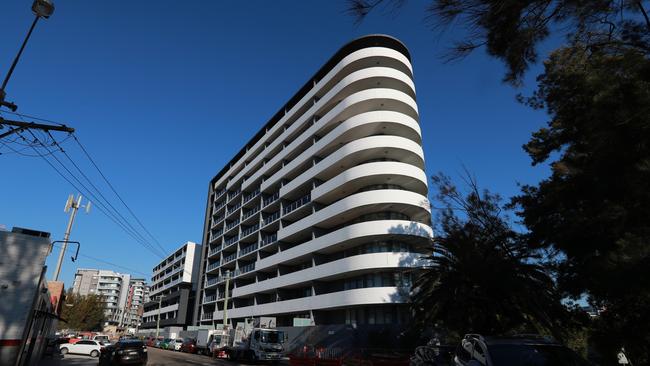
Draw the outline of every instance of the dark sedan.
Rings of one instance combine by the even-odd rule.
[[[182,344],[180,350],[181,352],[192,353],[197,353],[196,341],[193,339],[189,339],[188,337]]]
[[[139,340],[127,339],[119,341],[116,343],[102,349],[100,356],[99,363],[100,366],[122,365],[146,365],[147,361],[147,349],[143,342]]]

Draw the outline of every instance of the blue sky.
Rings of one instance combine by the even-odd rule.
[[[508,197],[518,192],[517,183],[534,183],[548,174],[546,167],[533,167],[520,146],[548,119],[543,112],[530,110],[514,101],[518,92],[530,92],[538,66],[528,75],[524,89],[517,90],[501,82],[505,67],[481,50],[461,61],[449,64],[440,61],[454,31],[439,38],[424,20],[425,1],[410,1],[397,15],[379,11],[357,25],[345,12],[345,1],[212,2],[208,1],[76,1],[56,1],[56,13],[48,20],[40,21],[7,88],[8,100],[18,103],[20,112],[65,123],[77,129],[77,135],[128,204],[157,239],[169,252],[188,240],[200,242],[209,180],[257,131],[343,44],[364,34],[387,33],[404,41],[412,54],[428,175],[442,171],[456,178],[464,165],[476,175],[480,185]],[[9,154],[7,149],[0,147],[0,225],[25,227],[51,232],[54,239],[62,239],[68,217],[62,210],[68,194],[77,192],[40,158]],[[137,243],[97,210],[78,215],[71,239],[82,242],[81,254],[98,258],[148,274],[159,259]],[[32,20],[29,0],[5,2],[0,17],[0,71],[3,77]],[[76,267],[127,270],[96,262],[82,256],[75,264],[66,258],[61,277],[69,287]],[[103,183],[71,139],[62,146],[98,186]],[[46,261],[52,271],[59,248]],[[102,185],[105,196],[111,195],[109,189]]]

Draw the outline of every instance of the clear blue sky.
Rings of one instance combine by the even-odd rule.
[[[428,174],[443,171],[457,178],[463,164],[476,175],[481,185],[507,197],[517,193],[517,182],[534,183],[547,174],[546,168],[532,168],[521,146],[546,120],[546,115],[517,104],[515,94],[531,90],[534,73],[529,75],[525,89],[517,90],[501,83],[504,72],[503,65],[480,51],[460,62],[445,65],[440,58],[449,44],[447,38],[432,33],[424,20],[425,1],[409,1],[397,16],[378,11],[357,26],[345,12],[345,1],[256,1],[234,2],[194,1],[58,1],[54,17],[39,23],[7,89],[8,99],[17,103],[21,112],[67,123],[76,128],[79,137],[122,196],[163,246],[170,251],[188,240],[200,242],[209,180],[339,47],[354,38],[371,33],[389,33],[404,42],[412,53]],[[68,217],[62,210],[68,194],[76,192],[41,159],[4,153],[0,158],[0,225],[25,227],[51,232],[54,239],[62,239]],[[96,210],[78,216],[71,239],[82,242],[82,253],[149,274],[158,260]],[[29,0],[3,2],[0,14],[0,72],[3,77],[32,19]],[[75,264],[66,259],[61,277],[70,287],[77,266],[127,271],[81,257]],[[102,183],[70,139],[62,146],[98,184]],[[46,263],[52,271],[58,254],[57,248]]]

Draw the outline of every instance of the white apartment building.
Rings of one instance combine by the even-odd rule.
[[[106,320],[105,325],[119,325],[122,321],[123,315],[126,309],[126,305],[129,293],[129,285],[131,276],[128,274],[123,274],[108,270],[90,269],[83,269],[81,268],[76,270],[73,286],[73,293],[81,295],[95,294],[104,297]]]
[[[204,230],[201,271],[194,322],[197,326],[220,323],[223,318],[227,282],[229,286],[228,317],[234,323],[246,317],[275,316],[279,326],[314,324],[389,324],[409,322],[406,294],[410,285],[410,269],[417,266],[432,234],[427,180],[412,67],[408,50],[400,41],[388,36],[372,35],[355,40],[344,46],[302,87],[210,182]]]
[[[199,266],[201,245],[188,241],[153,268],[153,273],[149,293],[149,301],[144,304],[143,322],[140,329],[156,329],[158,317],[160,313],[160,327],[190,325],[194,303],[194,297],[199,270]]]

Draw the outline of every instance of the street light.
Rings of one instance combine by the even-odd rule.
[[[4,106],[16,112],[17,106],[13,103],[5,101],[6,92],[5,91],[6,86],[21,55],[26,45],[37,22],[41,18],[48,18],[54,13],[54,3],[50,0],[34,0],[32,6],[32,10],[35,15],[35,18],[19,50],[0,88],[0,107]]]

